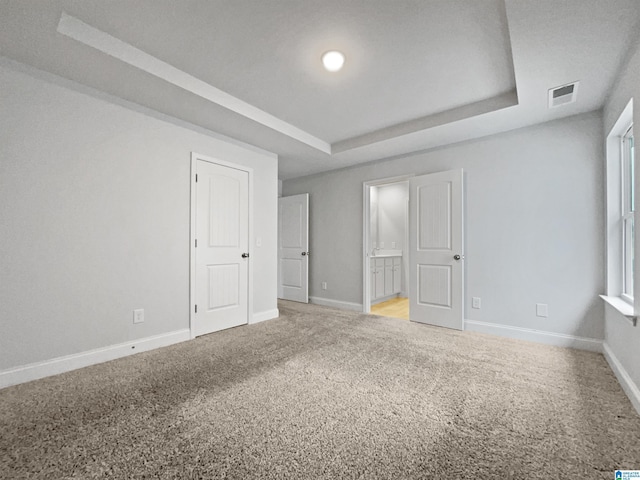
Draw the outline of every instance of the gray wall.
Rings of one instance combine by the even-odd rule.
[[[604,291],[603,240],[603,138],[601,114],[596,112],[361,167],[284,181],[284,195],[310,192],[311,239],[310,295],[341,302],[362,304],[362,248],[363,182],[406,174],[425,174],[457,168],[465,170],[465,239],[466,243],[465,282],[465,319],[601,339],[604,335],[602,303],[598,297]],[[540,318],[535,315],[535,303],[548,303],[549,318]],[[473,296],[482,297],[482,310],[470,309],[470,301]],[[320,290],[321,281],[328,281],[328,290]]]
[[[635,42],[634,48],[629,54],[628,60],[622,69],[616,83],[613,87],[604,109],[604,135],[608,135],[616,121],[631,98],[634,98],[634,132],[637,146],[640,100],[640,49],[639,42]],[[640,326],[634,327],[614,308],[607,306],[605,319],[606,327],[605,343],[625,369],[637,388],[640,389]],[[634,296],[636,304],[635,309],[636,315],[640,313],[638,306],[638,299],[640,299],[640,267],[636,261],[634,276]],[[640,206],[640,179],[637,166],[636,168],[635,191],[636,197],[635,204]],[[640,250],[640,235],[636,235],[635,242],[636,258]],[[638,147],[635,151],[635,165],[638,165]],[[636,216],[636,226],[639,220]]]
[[[0,228],[0,370],[188,328],[189,320],[190,151],[253,167],[255,176],[254,235],[263,237],[263,247],[254,249],[254,314],[276,310],[277,160],[274,156],[241,147],[65,87],[66,81],[53,82],[50,76],[34,73],[39,79],[6,62],[0,64]],[[132,309],[145,308],[145,323],[132,325]]]

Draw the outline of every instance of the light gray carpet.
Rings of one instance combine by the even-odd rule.
[[[40,478],[45,479],[87,478],[374,479],[544,479],[557,478],[612,479],[616,468],[640,468],[640,420],[601,355],[430,327],[396,320],[282,301],[280,319],[224,331],[188,342],[22,385],[0,390],[0,479]]]

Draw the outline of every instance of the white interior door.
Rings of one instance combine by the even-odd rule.
[[[196,200],[195,295],[196,311],[194,319],[194,332],[196,336],[248,323],[249,225],[249,173],[245,171],[205,161],[197,160],[196,165],[197,180],[196,187]]]
[[[308,239],[308,214],[309,194],[304,194],[279,198],[279,247],[278,251],[279,273],[279,279],[278,294],[279,298],[301,302],[308,303],[308,268],[309,262]]]
[[[409,251],[410,271],[410,319],[414,321],[461,330],[463,326],[463,192],[462,188],[463,176],[462,170],[454,170],[410,178],[410,247]]]

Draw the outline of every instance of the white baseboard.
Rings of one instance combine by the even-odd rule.
[[[314,304],[342,309],[357,311],[362,312],[363,307],[362,304],[341,301],[329,299],[321,297],[313,297],[309,296],[309,301]]]
[[[0,372],[0,388],[6,387],[58,374],[150,350],[186,341],[191,338],[189,328],[163,334],[92,350],[17,367]]]
[[[250,324],[253,324],[268,320],[274,319],[279,317],[279,311],[277,308],[271,310],[255,313],[253,315]]]
[[[610,347],[609,347],[606,342],[603,345],[603,351],[605,358],[620,384],[636,410],[640,415],[640,390],[637,386],[614,354]]]
[[[549,345],[572,348],[597,352],[602,354],[602,340],[590,338],[524,328],[490,323],[471,320],[465,320],[465,330],[470,331],[517,339],[525,340]]]

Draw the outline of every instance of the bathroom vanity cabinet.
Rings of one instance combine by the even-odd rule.
[[[402,256],[386,256],[384,257],[371,257],[370,261],[371,277],[371,300],[374,301],[387,297],[391,297],[400,293],[401,291],[402,265]]]

